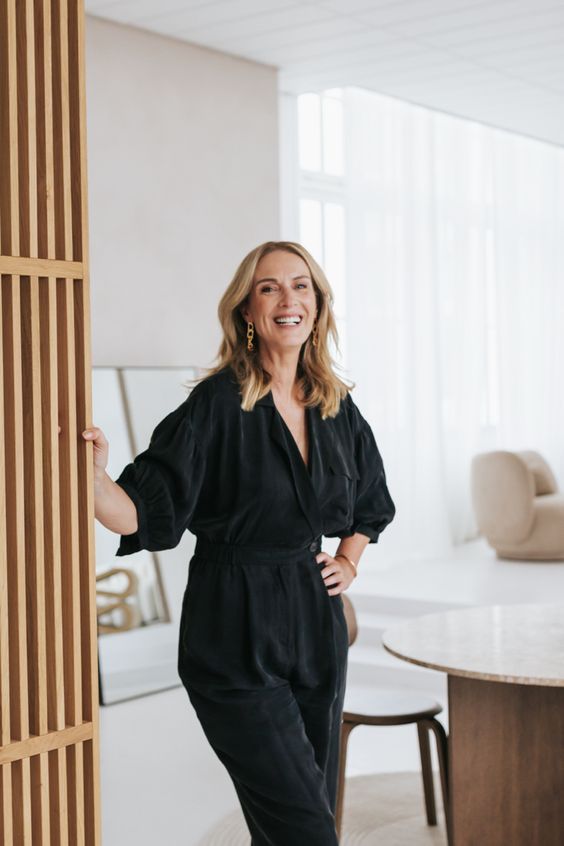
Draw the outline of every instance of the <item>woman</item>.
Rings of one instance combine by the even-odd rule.
[[[96,518],[122,536],[117,554],[173,548],[187,528],[198,537],[181,610],[178,671],[207,738],[234,783],[254,846],[333,846],[338,843],[334,824],[339,746],[349,638],[340,594],[350,586],[365,545],[374,541],[395,515],[381,458],[370,428],[352,401],[348,386],[334,374],[328,347],[329,336],[336,338],[331,289],[321,268],[304,248],[295,242],[266,242],[245,256],[219,305],[219,315],[224,334],[217,367],[195,387],[187,399],[156,426],[149,445],[113,482],[105,472],[108,445],[100,429],[87,430],[83,437],[95,440]],[[342,538],[334,558],[321,550],[322,535]]]

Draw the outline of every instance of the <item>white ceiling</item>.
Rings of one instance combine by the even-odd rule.
[[[345,85],[360,86],[416,103],[564,145],[564,0],[360,0],[85,0],[87,13],[278,67],[281,90],[298,92]]]

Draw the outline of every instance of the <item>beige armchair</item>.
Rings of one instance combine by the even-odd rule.
[[[527,560],[564,560],[564,494],[559,492],[556,480],[549,466],[539,453],[532,451],[511,452],[507,451],[494,451],[480,454],[474,457],[471,468],[472,500],[479,530],[495,550],[499,558]]]

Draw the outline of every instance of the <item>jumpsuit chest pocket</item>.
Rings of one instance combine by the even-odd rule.
[[[352,521],[356,496],[357,483],[360,477],[353,459],[335,452],[331,457],[328,464],[328,471],[326,475],[326,506],[331,514],[337,518],[337,523],[344,527]]]
[[[345,460],[343,457],[336,453],[331,458],[329,464],[330,472],[335,476],[343,476],[351,482],[356,482],[359,478],[359,474],[353,461],[349,459]]]

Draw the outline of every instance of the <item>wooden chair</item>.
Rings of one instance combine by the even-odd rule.
[[[436,717],[442,710],[442,705],[427,696],[405,690],[371,688],[347,688],[341,731],[339,773],[336,813],[336,826],[339,838],[341,834],[348,738],[352,730],[359,725],[369,725],[388,726],[415,723],[417,727],[421,762],[424,797],[428,825],[436,825],[437,821],[429,736],[433,734],[437,748],[443,803],[448,833],[449,827],[448,804],[448,769],[447,740],[445,730]],[[352,601],[345,594],[341,593],[349,632],[349,645],[355,642],[358,632],[358,626]]]

